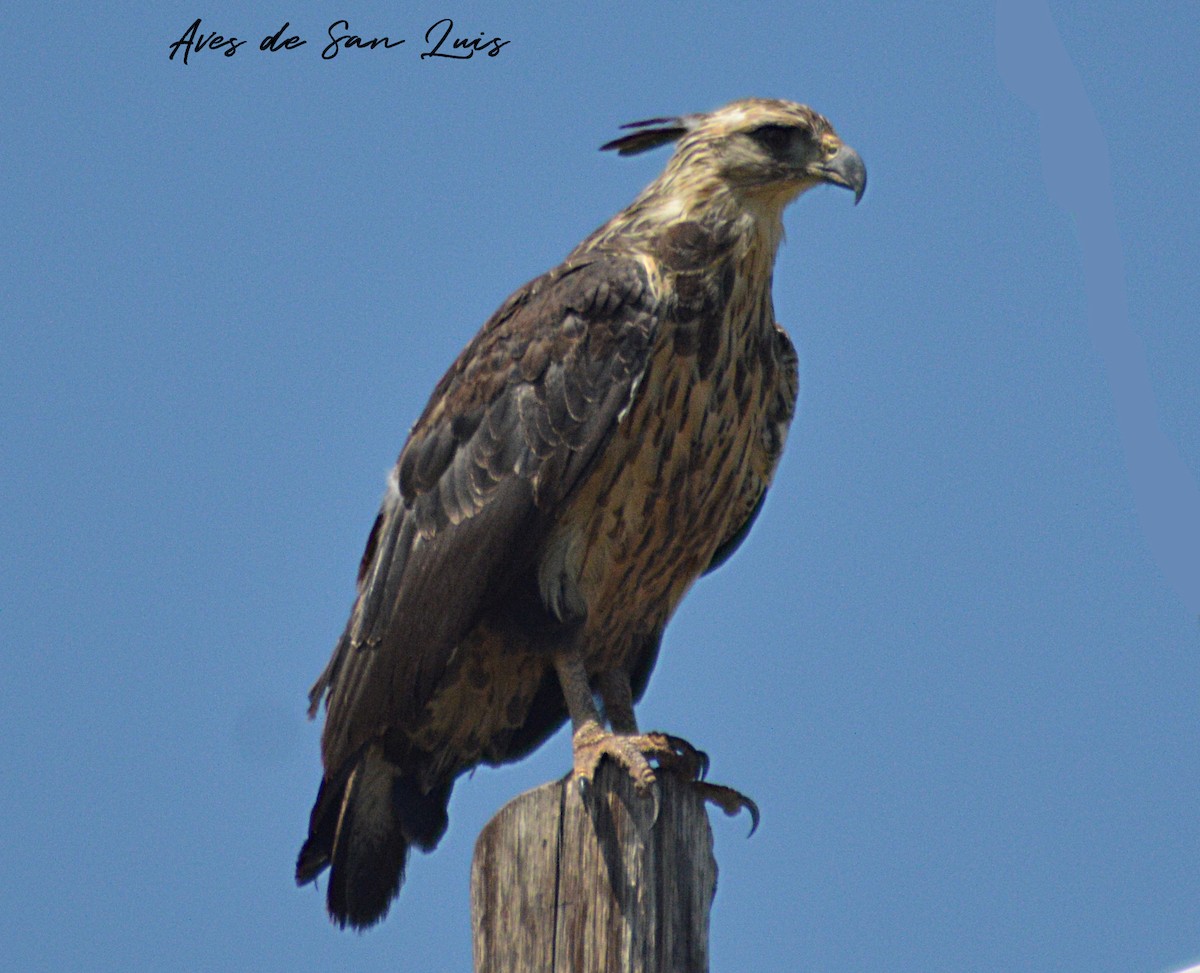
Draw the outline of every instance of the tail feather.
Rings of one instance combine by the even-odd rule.
[[[314,880],[326,867],[330,867],[326,904],[332,920],[341,927],[368,928],[385,916],[402,883],[410,844],[432,851],[449,823],[446,810],[452,783],[422,793],[413,776],[404,774],[383,756],[381,746],[369,746],[345,774],[323,781],[311,815],[309,833],[297,859],[296,880],[300,886]]]

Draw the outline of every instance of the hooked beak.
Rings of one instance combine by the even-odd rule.
[[[855,205],[861,200],[865,191],[867,179],[865,165],[856,151],[847,145],[843,145],[829,161],[815,167],[817,175],[824,180],[855,191]]]

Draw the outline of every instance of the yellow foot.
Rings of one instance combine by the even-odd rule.
[[[604,729],[595,721],[588,721],[576,731],[573,738],[574,778],[581,791],[585,792],[593,780],[597,768],[603,757],[608,756],[625,768],[634,782],[636,791],[642,796],[651,796],[656,774],[648,761],[652,758],[662,761],[679,757],[669,738],[662,734],[645,734],[635,735],[617,734]]]
[[[576,731],[573,738],[574,779],[585,800],[602,757],[608,756],[627,770],[639,795],[653,798],[655,805],[653,819],[657,819],[658,799],[653,786],[657,777],[650,761],[655,759],[660,769],[679,774],[689,781],[705,801],[715,804],[731,817],[744,810],[751,814],[751,836],[757,828],[761,817],[754,801],[730,787],[704,781],[709,768],[709,758],[705,753],[681,738],[658,732],[639,734],[618,734],[605,730],[597,722],[589,721]]]

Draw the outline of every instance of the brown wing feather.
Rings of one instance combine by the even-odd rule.
[[[475,625],[497,586],[527,566],[531,544],[552,524],[556,509],[607,441],[647,362],[658,318],[643,266],[631,257],[595,252],[540,277],[514,294],[484,326],[439,383],[402,452],[359,570],[358,600],[328,666],[309,693],[313,713],[324,695],[329,707],[322,745],[327,773],[333,773],[366,742],[390,727],[414,724],[458,643]]]

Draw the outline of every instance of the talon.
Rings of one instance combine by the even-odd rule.
[[[759,826],[760,820],[760,813],[757,804],[750,799],[746,798],[746,807],[751,817],[751,827],[746,837],[751,838]]]
[[[702,799],[718,806],[728,815],[733,816],[744,810],[751,815],[751,828],[748,836],[753,835],[760,824],[760,812],[754,801],[730,787],[709,783],[706,779],[710,764],[708,755],[681,738],[662,733],[623,734],[606,731],[598,722],[589,720],[579,727],[573,738],[574,768],[573,772],[581,799],[586,802],[590,799],[592,778],[601,760],[607,756],[623,767],[632,780],[638,795],[651,800],[651,827],[657,822],[661,807],[655,772],[649,761],[655,760],[659,768],[680,774],[698,789]]]
[[[728,816],[734,816],[743,810],[747,811],[751,817],[751,828],[747,837],[753,836],[760,823],[760,810],[753,800],[730,787],[696,780],[693,785],[698,791],[703,799],[718,806]]]
[[[601,760],[606,756],[616,761],[629,774],[639,795],[645,797],[650,795],[656,778],[648,758],[658,758],[671,751],[665,742],[650,735],[646,736],[618,734],[607,731],[594,721],[588,721],[578,728],[573,739],[574,775],[579,782],[591,780]]]
[[[664,733],[651,733],[646,736],[659,744],[661,751],[654,754],[661,766],[679,773],[690,780],[702,780],[706,777],[710,763],[708,755],[682,738]]]

